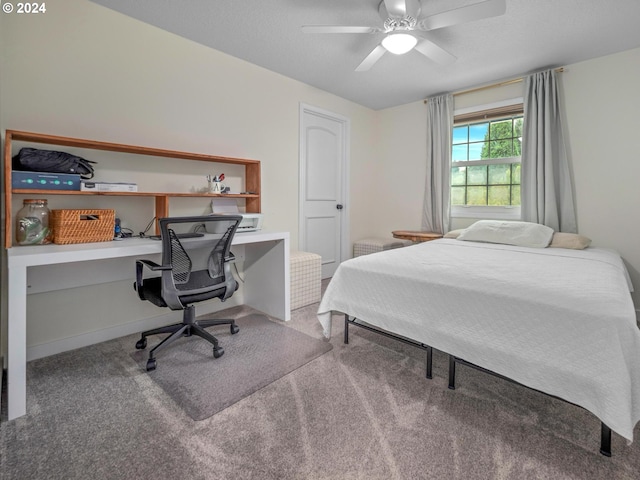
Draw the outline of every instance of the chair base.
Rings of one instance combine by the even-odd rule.
[[[171,334],[165,338],[149,352],[149,357],[146,367],[147,371],[155,370],[157,363],[155,357],[156,352],[169,345],[182,336],[190,336],[195,335],[204,339],[213,345],[213,354],[214,358],[220,358],[224,353],[224,349],[220,347],[217,338],[204,329],[212,326],[221,325],[230,325],[230,334],[238,334],[239,328],[233,319],[221,319],[195,320],[195,307],[191,305],[185,308],[183,318],[183,322],[153,329],[146,331],[141,334],[141,338],[136,344],[136,349],[144,349],[147,345],[147,336],[167,333]]]

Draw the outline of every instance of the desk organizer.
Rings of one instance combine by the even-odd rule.
[[[113,240],[115,224],[115,210],[111,209],[55,209],[51,211],[51,224],[53,232],[53,243],[58,244],[71,244],[80,243],[101,242]]]
[[[379,252],[386,250],[407,246],[412,244],[412,242],[408,240],[397,239],[393,238],[367,238],[355,242],[353,246],[353,257]]]
[[[290,309],[292,310],[321,301],[321,256],[315,253],[295,251],[290,253],[291,303]]]

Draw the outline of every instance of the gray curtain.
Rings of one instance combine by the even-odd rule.
[[[453,98],[451,94],[446,94],[440,96],[429,98],[427,102],[427,163],[426,182],[423,209],[422,230],[443,234],[449,231],[450,219],[450,187],[453,111]]]
[[[524,127],[522,143],[521,200],[522,220],[546,225],[560,232],[577,233],[577,227],[573,191],[562,128],[559,94],[555,70],[549,70],[528,76],[525,80],[524,107]]]

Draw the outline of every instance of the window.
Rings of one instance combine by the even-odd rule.
[[[521,145],[523,122],[522,103],[489,110],[485,109],[456,116],[453,129],[452,144],[451,197],[452,217],[520,218],[520,195]]]

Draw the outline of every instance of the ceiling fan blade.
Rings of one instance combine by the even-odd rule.
[[[384,54],[386,50],[382,45],[378,45],[361,63],[354,71],[366,71],[370,69]]]
[[[305,25],[301,27],[304,33],[378,33],[382,31],[382,29],[378,27],[362,26],[349,26],[327,25]]]
[[[414,48],[428,58],[440,64],[445,65],[450,64],[456,61],[457,57],[448,52],[441,47],[426,38],[422,38]]]
[[[421,30],[428,31],[478,20],[503,15],[506,11],[506,0],[485,0],[485,1],[462,7],[430,16],[418,22],[417,28]]]

